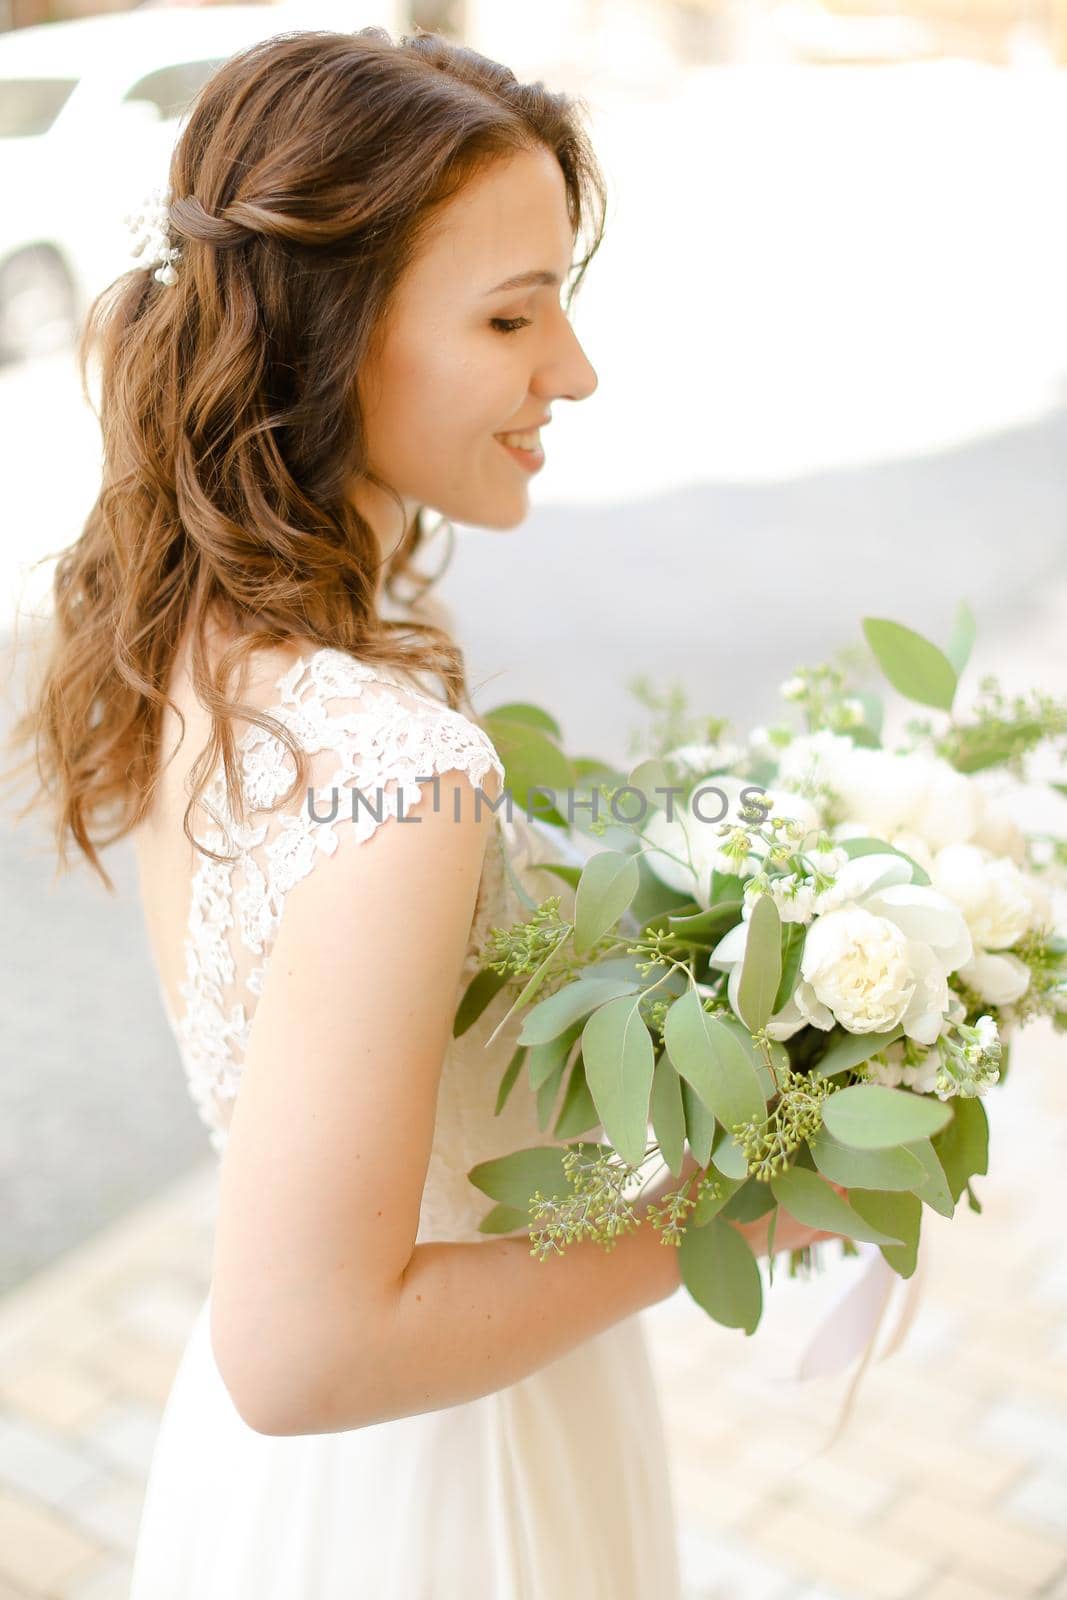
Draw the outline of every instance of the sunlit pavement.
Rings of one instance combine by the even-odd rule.
[[[773,686],[795,665],[857,639],[860,614],[890,615],[943,637],[957,597],[971,598],[981,630],[970,684],[981,670],[1066,693],[1067,577],[1063,556],[1067,463],[1064,211],[1058,200],[1067,90],[1061,73],[1012,76],[949,63],[875,73],[836,69],[691,72],[660,98],[593,97],[594,133],[616,194],[605,244],[576,303],[576,324],[601,377],[597,395],[579,407],[558,400],[529,520],[507,535],[465,529],[441,592],[453,608],[480,707],[523,696],[558,708],[571,745],[619,756],[640,714],[621,686],[633,669],[684,680],[699,706],[750,720],[780,713]],[[927,1213],[933,1260],[922,1314],[904,1350],[869,1374],[846,1438],[823,1458],[810,1459],[831,1428],[841,1383],[786,1384],[807,1328],[855,1264],[839,1263],[816,1285],[777,1284],[755,1340],[714,1329],[682,1293],[647,1316],[669,1424],[691,1600],[867,1600],[873,1596],[962,1600],[1067,1595],[1067,1306],[1056,1177],[1064,1168],[1065,1042],[1041,1027],[1018,1043],[1011,1083],[992,1096],[993,1159],[980,1218],[964,1210],[951,1227]],[[159,1010],[125,850],[110,853],[121,896],[112,902],[81,874],[52,890],[50,861],[12,834],[0,840],[9,908],[3,954],[8,1051],[3,1126],[19,1230],[0,1282],[25,1281],[0,1302],[0,1597],[115,1600],[122,1587],[157,1416],[209,1271],[214,1178]],[[66,355],[0,375],[4,595],[34,604],[26,563],[72,538],[95,490],[100,445]],[[70,936],[56,966],[56,919]]]

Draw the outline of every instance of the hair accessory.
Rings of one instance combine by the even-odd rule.
[[[157,261],[162,263],[153,274],[154,278],[168,286],[175,284],[178,277],[173,264],[182,258],[182,251],[172,244],[169,232],[170,191],[156,186],[143,198],[140,209],[126,214],[123,219],[134,238],[130,254],[145,267]]]

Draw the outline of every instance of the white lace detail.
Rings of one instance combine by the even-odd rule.
[[[206,827],[196,836],[211,849],[237,858],[221,865],[198,853],[191,889],[185,947],[184,1009],[174,1026],[192,1097],[218,1156],[223,1154],[255,1005],[262,991],[287,892],[349,834],[361,843],[388,819],[410,811],[433,776],[459,768],[478,786],[492,767],[503,781],[504,768],[488,735],[476,724],[391,671],[325,647],[298,661],[277,682],[278,701],[264,708],[293,733],[308,759],[315,814],[309,812],[307,789],[274,813],[262,813],[292,786],[296,763],[280,739],[253,725],[236,742],[248,820],[238,825],[228,802],[221,762],[204,792],[210,810],[226,827]],[[465,1179],[473,1162],[533,1143],[554,1142],[538,1128],[533,1097],[524,1082],[517,1084],[499,1119],[494,1113],[497,1085],[515,1048],[518,1017],[487,1050],[484,1043],[511,1001],[500,994],[470,1031],[450,1043],[438,1099],[438,1119],[423,1205],[420,1238],[472,1236],[491,1203]],[[553,855],[532,849],[539,836],[527,823],[496,813],[483,867],[456,1002],[478,968],[478,956],[492,926],[508,924],[528,914],[507,875],[506,848],[516,875]],[[536,897],[574,894],[556,875],[539,873],[527,888]]]

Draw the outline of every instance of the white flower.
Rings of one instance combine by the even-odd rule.
[[[973,942],[961,912],[949,899],[930,887],[911,884],[909,864],[895,854],[873,853],[850,860],[838,873],[836,884],[815,899],[816,918],[807,929],[798,982],[790,1001],[767,1022],[768,1036],[783,1041],[808,1023],[827,1032],[837,1021],[852,1032],[888,1031],[899,1025],[917,1042],[931,1045],[943,1030],[950,1003],[947,975],[973,956]],[[726,992],[734,1009],[750,921],[748,917],[728,932],[709,955],[710,965],[730,973]]]
[[[677,746],[667,753],[666,759],[675,763],[693,777],[700,777],[730,766],[739,759],[741,752],[737,745],[729,742],[714,743],[700,743]]]
[[[1026,862],[1026,842],[1025,835],[1009,812],[986,790],[978,787],[977,791],[980,798],[980,813],[977,826],[971,837],[971,842],[984,848],[997,857],[1006,856],[1021,866]]]
[[[999,1044],[999,1032],[995,1021],[990,1015],[981,1015],[974,1025],[979,1037],[979,1045],[983,1051],[989,1050]]]
[[[894,849],[900,850],[916,862],[932,878],[933,855],[927,843],[920,835],[909,829],[895,831],[885,842],[892,845]]]
[[[884,1051],[879,1053],[885,1060],[873,1057],[863,1065],[867,1081],[892,1088],[899,1087],[903,1080],[904,1072],[903,1049],[898,1042],[886,1047]]]
[[[1009,1004],[1022,997],[1028,988],[1031,980],[1030,968],[1019,958],[1011,954],[980,951],[972,960],[958,968],[958,975],[979,997],[984,1003],[999,1006]]]
[[[806,852],[806,856],[813,870],[827,876],[834,876],[847,864],[850,858],[847,851],[836,846],[826,849],[819,849]]]
[[[782,922],[808,923],[814,913],[814,888],[794,872],[771,879],[769,893],[777,908]],[[744,900],[749,911],[762,892],[750,885],[745,888]]]
[[[830,772],[857,748],[851,737],[823,729],[815,733],[797,735],[779,754],[777,780],[787,786],[809,781],[828,781]]]
[[[1009,857],[993,857],[989,851],[971,843],[957,843],[946,846],[936,853],[931,874],[934,885],[958,905],[966,919],[976,946],[986,950],[1003,950],[1013,945],[1050,916],[1051,910],[1044,887],[1023,874]]]
[[[804,695],[807,686],[804,679],[798,676],[793,676],[783,682],[780,686],[780,694],[788,700],[793,701],[799,699]]]
[[[935,1090],[938,1072],[941,1064],[939,1050],[930,1050],[915,1066],[904,1067],[902,1071],[902,1081],[907,1088],[919,1093],[931,1093]]]
[[[906,830],[922,839],[933,849],[971,836],[979,818],[979,802],[971,780],[942,759],[917,752],[901,755],[881,749],[860,747],[834,760],[826,779],[841,801],[848,821],[862,821],[871,835],[888,841],[892,834]]]
[[[937,1010],[937,1030],[949,998],[949,987],[928,948],[909,938],[885,917],[876,917],[857,905],[830,911],[809,928],[800,964],[801,981],[795,993],[798,1007],[817,1028],[825,1025],[820,1008],[824,1008],[851,1034],[881,1034],[905,1021],[922,1023],[932,998],[942,1001]]]

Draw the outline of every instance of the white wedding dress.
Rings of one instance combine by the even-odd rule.
[[[149,1472],[134,1563],[131,1600],[558,1600],[578,1592],[590,1600],[676,1600],[680,1593],[675,1514],[660,1408],[640,1314],[625,1319],[514,1384],[472,1401],[350,1431],[287,1437],[258,1434],[239,1415],[215,1365],[209,1333],[210,1288],[186,1343],[166,1404]],[[335,849],[353,849],[396,812],[398,786],[408,813],[421,794],[416,777],[460,768],[476,783],[502,765],[484,730],[409,679],[330,648],[304,655],[278,682],[270,710],[309,752],[317,809],[329,808],[332,786],[341,794],[337,821],[315,822],[302,798],[270,816],[260,810],[289,788],[295,768],[281,741],[252,726],[238,740],[248,824],[238,828],[227,806],[221,765],[206,794],[226,829],[197,836],[238,861],[224,866],[197,854],[189,901],[182,1016],[171,1019],[192,1096],[221,1158],[248,1032],[289,888],[313,869],[327,872]],[[417,1241],[482,1241],[477,1225],[493,1205],[465,1176],[475,1163],[537,1143],[560,1143],[538,1127],[534,1095],[522,1073],[499,1116],[493,1114],[500,1081],[514,1052],[521,1018],[513,1018],[490,1048],[484,1045],[512,999],[501,993],[445,1055]],[[535,863],[563,859],[516,806],[511,823],[499,812],[490,835],[458,998],[478,967],[477,952],[489,929],[528,915],[508,877],[501,846],[535,902],[557,892],[567,907],[574,890]],[[348,791],[354,784],[374,807],[379,784],[386,802],[381,823],[362,805],[354,822]],[[359,907],[352,907],[351,938],[361,933]]]

